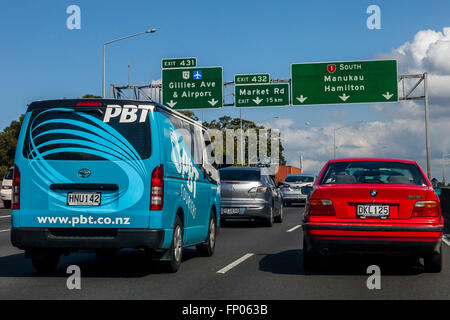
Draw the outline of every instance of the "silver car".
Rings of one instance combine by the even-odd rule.
[[[294,203],[305,203],[308,194],[315,180],[315,176],[307,174],[291,174],[286,177],[284,181],[280,186],[280,190],[282,194],[284,206],[289,206]]]
[[[230,219],[252,219],[263,220],[267,226],[271,227],[274,222],[282,222],[283,218],[283,207],[281,195],[273,180],[270,176],[265,174],[265,169],[257,167],[228,167],[219,170],[221,183],[221,222]]]

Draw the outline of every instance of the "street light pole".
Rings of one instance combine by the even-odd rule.
[[[428,75],[425,71],[424,76],[424,90],[425,112],[425,120],[426,142],[426,146],[427,168],[427,173],[428,179],[432,180],[431,179],[431,167],[430,148],[430,137],[429,118],[428,97],[428,90],[427,81]]]
[[[126,39],[140,35],[148,33],[152,33],[156,32],[156,29],[150,29],[145,31],[134,34],[120,38],[106,42],[103,45],[103,75],[102,88],[102,92],[103,98],[106,98],[105,85],[106,81],[105,70],[105,61],[106,45]]]

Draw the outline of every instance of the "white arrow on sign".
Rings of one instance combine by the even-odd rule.
[[[262,99],[261,99],[258,97],[255,98],[257,99],[252,99],[252,101],[253,101],[258,105],[264,100]]]
[[[174,100],[171,100],[166,104],[170,107],[172,108],[178,103],[173,101]]]
[[[388,92],[384,94],[381,94],[388,100],[394,95],[392,94],[391,94]]]
[[[208,101],[208,102],[211,106],[215,106],[217,104],[218,100],[215,100],[213,97],[213,99]]]
[[[303,97],[303,95],[300,95],[302,96],[295,98],[301,103],[302,103],[309,97]]]
[[[347,96],[345,92],[342,96],[339,96],[340,99],[345,102],[350,96]]]

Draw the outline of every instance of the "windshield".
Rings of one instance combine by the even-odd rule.
[[[30,119],[24,143],[23,154],[27,159],[46,160],[135,160],[149,158],[151,152],[149,120],[147,116],[145,121],[121,122],[119,117],[110,118],[107,123],[103,122],[105,108],[94,108],[80,107],[78,108],[59,108],[34,110]]]
[[[306,176],[288,176],[285,178],[285,182],[298,183],[312,182],[314,181],[314,177]]]
[[[344,162],[332,163],[328,165],[321,179],[320,184],[332,184],[355,183],[372,183],[395,184],[407,184],[422,185],[427,186],[426,181],[417,165],[407,163],[380,161],[350,161],[348,162]]]
[[[220,175],[220,179],[224,181],[259,181],[261,176],[259,170],[252,170],[232,169],[230,169],[225,170],[219,170]]]

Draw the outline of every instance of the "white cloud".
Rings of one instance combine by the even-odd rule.
[[[361,125],[351,126],[336,131],[336,157],[374,157],[397,158],[416,160],[426,171],[425,133],[424,122],[420,119],[395,119],[385,122],[379,121],[365,122]],[[312,127],[308,129],[299,129],[291,126],[279,128],[286,158],[289,165],[299,166],[300,153],[304,157],[303,165],[304,171],[316,173],[326,162],[333,157],[333,128],[339,126],[332,124],[328,127]],[[435,120],[431,129],[431,137],[436,137],[432,141],[432,162],[433,176],[440,178],[442,150],[450,150],[450,140],[445,137],[450,136],[450,127],[446,119]]]

